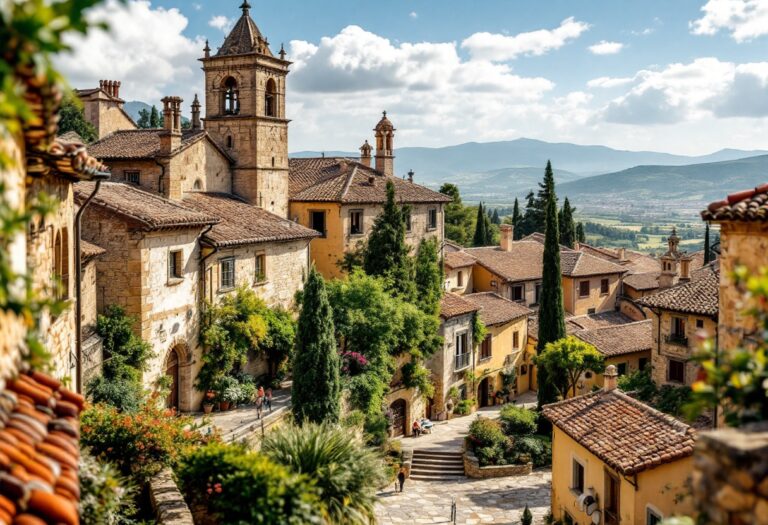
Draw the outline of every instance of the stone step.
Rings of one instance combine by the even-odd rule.
[[[464,476],[465,474],[464,469],[411,469],[411,476],[442,476],[446,475],[455,476]]]
[[[414,458],[419,457],[442,458],[460,458],[464,455],[460,452],[449,452],[426,450],[414,450],[413,454]]]
[[[418,481],[437,481],[444,482],[453,481],[457,481],[461,480],[465,478],[464,474],[448,475],[427,475],[411,474],[410,479]]]
[[[460,460],[440,461],[427,460],[417,459],[419,460],[414,460],[410,463],[414,466],[437,467],[463,467],[464,462]]]

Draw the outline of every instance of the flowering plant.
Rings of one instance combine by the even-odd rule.
[[[369,363],[366,357],[360,353],[352,351],[350,352],[341,352],[342,364],[342,373],[350,375],[356,375],[363,372]]]

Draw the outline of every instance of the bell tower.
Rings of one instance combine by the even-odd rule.
[[[202,61],[205,77],[205,129],[235,160],[232,183],[233,191],[253,204],[283,217],[288,217],[288,121],[285,116],[286,77],[291,63],[285,59],[285,51],[281,48],[278,58],[271,53],[268,40],[263,36],[250,15],[251,4],[245,0],[240,7],[242,15],[215,55],[206,44]]]
[[[383,173],[388,176],[394,176],[394,148],[393,144],[395,127],[387,117],[387,113],[385,110],[381,119],[374,129],[375,133],[376,148],[375,159],[375,169]]]

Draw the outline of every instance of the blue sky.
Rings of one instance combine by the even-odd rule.
[[[640,1],[436,0],[343,1],[283,0],[279,2],[252,1],[251,15],[276,51],[283,42],[295,63],[287,86],[291,149],[355,149],[368,135],[382,109],[387,109],[399,130],[396,146],[433,146],[528,137],[637,150],[646,149],[694,154],[723,148],[768,149],[768,0],[644,0]],[[93,16],[113,23],[111,35],[92,34],[85,42],[76,42],[74,55],[61,61],[76,88],[94,84],[102,77],[123,81],[122,98],[157,102],[162,95],[178,94],[189,100],[202,89],[202,76],[196,59],[206,37],[214,50],[223,40],[227,29],[240,15],[240,0],[132,0],[129,6],[100,8]]]

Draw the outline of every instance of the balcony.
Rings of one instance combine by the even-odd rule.
[[[468,367],[470,363],[470,353],[460,354],[455,356],[455,371],[458,371]]]
[[[681,346],[688,347],[688,338],[681,334],[670,334],[665,336],[666,343]]]

